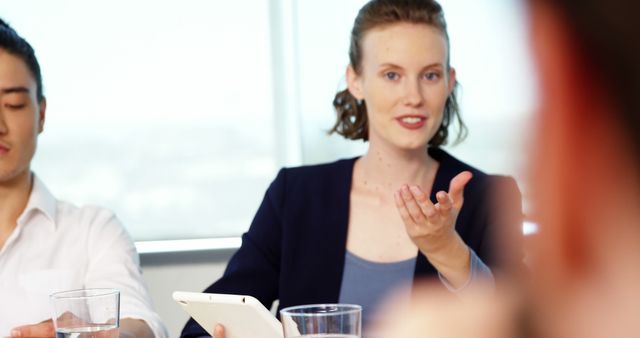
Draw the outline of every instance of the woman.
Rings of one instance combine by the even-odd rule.
[[[487,175],[457,160],[439,148],[448,139],[448,128],[452,121],[460,120],[455,95],[455,70],[449,66],[449,43],[441,7],[434,1],[373,0],[360,10],[352,30],[349,65],[346,73],[348,89],[337,94],[334,103],[339,116],[333,130],[347,138],[368,140],[370,148],[363,157],[326,164],[281,170],[269,188],[249,230],[243,237],[243,244],[231,260],[223,277],[204,292],[250,294],[268,306],[278,298],[280,308],[300,304],[341,302],[363,304],[364,325],[371,319],[378,303],[391,289],[410,285],[419,277],[438,276],[445,287],[454,292],[460,292],[476,284],[493,281],[496,268],[520,261],[521,255],[508,247],[517,247],[521,221],[520,195],[513,179]],[[182,337],[196,337],[207,334],[191,319],[183,330]],[[495,212],[490,198],[497,192],[510,194],[499,213]],[[508,229],[514,237],[508,244],[499,248],[495,236]],[[405,288],[405,298],[410,298],[410,288]]]
[[[640,245],[640,101],[637,97],[640,90],[640,45],[637,41],[639,2],[623,0],[598,1],[594,0],[526,0],[532,54],[537,70],[539,101],[533,153],[530,159],[532,196],[531,203],[539,229],[531,246],[531,277],[526,288],[497,293],[497,298],[478,296],[463,304],[435,300],[438,296],[427,286],[419,291],[422,301],[409,312],[388,310],[390,324],[384,336],[389,338],[524,337],[567,338],[638,337],[640,332]]]

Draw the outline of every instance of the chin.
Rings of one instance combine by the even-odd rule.
[[[415,142],[407,143],[397,144],[398,148],[404,151],[422,151],[426,150],[428,146],[428,142],[424,141],[426,142]]]

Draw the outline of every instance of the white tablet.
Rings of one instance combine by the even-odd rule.
[[[250,338],[254,337],[269,338],[283,338],[282,324],[254,297],[241,295],[220,294],[187,292],[175,291],[172,298],[181,305],[191,316],[197,322],[212,336],[215,324],[222,324],[225,328],[226,338]]]

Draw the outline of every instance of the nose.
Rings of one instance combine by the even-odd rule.
[[[419,81],[406,81],[404,91],[405,89],[405,99],[404,97],[405,104],[414,107],[422,105],[424,101],[424,97],[422,91],[421,85]]]

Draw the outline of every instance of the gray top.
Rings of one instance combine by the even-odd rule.
[[[339,301],[341,303],[357,304],[362,306],[363,310],[362,315],[363,337],[374,337],[376,333],[366,330],[370,323],[375,320],[375,315],[382,301],[393,292],[395,301],[409,303],[411,296],[411,287],[413,283],[416,257],[406,260],[388,263],[382,263],[370,261],[357,256],[347,251],[345,257],[345,263]],[[438,274],[441,281],[448,290],[460,296],[464,296],[464,292],[471,285],[481,282],[494,284],[494,278],[491,271],[470,248],[470,278],[463,286],[456,288],[452,287],[444,277]]]
[[[364,259],[346,251],[344,269],[339,299],[339,303],[357,304],[363,307],[362,317],[363,337],[368,338],[377,336],[375,332],[371,332],[367,327],[375,318],[376,312],[382,301],[393,292],[396,301],[409,303],[411,296],[411,287],[413,283],[416,257],[406,260],[388,263],[375,262]],[[463,296],[465,290],[475,283],[482,282],[494,283],[494,278],[492,272],[470,248],[471,262],[471,268],[469,280],[460,288],[453,288],[440,273],[439,278],[448,290],[459,295]],[[203,336],[203,338],[211,336]]]
[[[398,290],[397,297],[404,297],[408,300],[411,292],[410,287],[413,281],[416,259],[416,257],[402,261],[386,263],[374,262],[359,257],[347,251],[345,257],[345,262],[339,300],[340,303],[358,304],[362,306],[362,325],[365,329],[374,318],[375,313],[381,302],[393,291]]]

